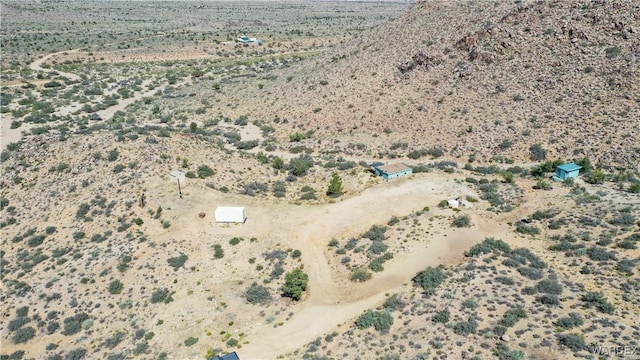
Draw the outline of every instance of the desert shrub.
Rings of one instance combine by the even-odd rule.
[[[123,283],[116,279],[116,280],[111,281],[108,287],[108,289],[109,293],[114,294],[120,294],[124,288]]]
[[[516,231],[523,234],[534,235],[540,234],[540,230],[536,227],[531,225],[527,225],[519,221],[516,225]]]
[[[557,295],[551,294],[544,294],[536,298],[536,301],[545,305],[555,306],[560,304],[560,301]]]
[[[453,329],[456,334],[465,336],[476,332],[478,324],[475,319],[471,318],[470,317],[468,321],[461,321],[457,323],[453,326]]]
[[[221,246],[222,245],[216,244],[214,246],[214,258],[219,259],[224,257],[224,252]]]
[[[432,268],[434,267],[430,267],[420,272],[412,279],[415,284],[423,288],[424,294],[428,296],[433,294],[435,291],[446,278],[447,274],[442,267]]]
[[[607,301],[602,292],[594,292],[592,291],[585,294],[581,297],[581,301],[583,301],[583,306],[587,308],[595,307],[598,311],[604,313],[609,314],[613,314],[615,311],[615,307]]]
[[[510,277],[502,276],[498,276],[494,279],[498,282],[505,285],[513,285],[514,283],[513,279]]]
[[[68,336],[78,333],[82,328],[82,324],[84,321],[89,319],[89,315],[85,313],[79,313],[75,315],[64,319],[64,328],[62,334]]]
[[[290,297],[296,301],[301,299],[302,292],[306,290],[308,282],[308,275],[303,272],[300,268],[296,268],[291,272],[287,273],[285,277],[285,283],[282,288],[283,296]]]
[[[119,154],[118,150],[114,148],[115,149],[110,150],[108,154],[107,159],[108,161],[112,162],[118,159],[119,155]]]
[[[463,301],[462,304],[463,307],[469,309],[474,309],[478,307],[478,304],[472,299],[470,298]]]
[[[625,259],[620,261],[617,264],[615,269],[626,276],[630,276],[633,275],[633,270],[636,265],[636,261],[629,259]]]
[[[558,334],[558,340],[560,344],[567,347],[575,352],[582,350],[586,348],[585,340],[582,334],[572,334]]]
[[[534,220],[541,220],[548,219],[552,218],[556,216],[560,213],[560,211],[556,209],[550,209],[546,210],[539,210],[535,212],[530,217]]]
[[[532,144],[529,149],[530,153],[530,156],[531,160],[536,161],[542,161],[546,160],[547,152],[547,150],[543,148],[541,144],[537,143],[536,144]]]
[[[502,318],[499,322],[500,325],[507,327],[511,327],[516,324],[518,320],[523,319],[527,317],[526,311],[522,307],[514,307],[506,311]]]
[[[591,260],[598,261],[616,260],[616,256],[612,253],[605,250],[607,249],[600,247],[596,246],[592,246],[586,250],[587,255]]]
[[[307,155],[302,155],[302,156],[290,160],[289,167],[289,171],[290,169],[292,175],[294,175],[298,177],[305,176],[310,168],[313,167],[314,163],[312,159]]]
[[[244,238],[238,237],[233,237],[229,242],[230,245],[234,246],[240,243],[243,239]]]
[[[493,329],[494,334],[498,335],[496,336],[501,336],[505,334],[508,329],[504,326],[502,325],[495,325]]]
[[[559,318],[556,322],[555,325],[563,330],[567,330],[571,329],[575,327],[582,326],[584,322],[582,318],[579,313],[570,313],[568,317]]]
[[[563,289],[561,284],[554,280],[548,279],[547,279],[540,281],[535,287],[538,292],[542,293],[558,295],[561,294]]]
[[[635,216],[629,213],[625,212],[623,212],[609,220],[609,223],[613,225],[625,226],[629,226],[634,224],[636,220]]]
[[[80,349],[75,349],[66,354],[65,359],[66,360],[81,360],[86,359],[87,350],[79,348]]]
[[[176,271],[184,265],[188,258],[188,256],[184,254],[180,254],[179,256],[170,258],[167,261],[170,266],[173,267],[174,271]]]
[[[112,349],[116,346],[124,339],[125,335],[125,333],[120,331],[116,331],[111,337],[107,338],[104,342],[104,346],[105,346],[110,349]]]
[[[470,257],[482,254],[486,254],[490,253],[495,249],[507,253],[511,252],[510,246],[502,240],[498,240],[493,238],[485,238],[482,243],[476,244],[472,248],[465,252],[465,256]]]
[[[27,327],[23,327],[15,331],[15,332],[12,338],[13,343],[16,344],[24,343],[28,341],[34,337],[36,333],[36,331],[33,327],[29,326]]]
[[[11,332],[18,330],[20,328],[31,321],[32,320],[28,317],[24,316],[18,316],[18,317],[10,321],[9,322],[7,326],[7,330]]]
[[[185,346],[191,346],[197,343],[199,339],[194,337],[190,337],[185,340],[184,341]]]
[[[199,178],[204,179],[209,177],[215,175],[215,171],[213,169],[206,165],[200,165],[197,170],[197,174]]]
[[[366,281],[370,279],[371,279],[372,275],[370,271],[363,267],[354,268],[350,276],[350,280],[355,282],[359,282]]]
[[[368,251],[373,254],[380,254],[385,252],[388,248],[388,246],[381,241],[372,241]]]
[[[385,238],[385,233],[387,229],[386,227],[382,226],[373,225],[369,230],[362,235],[363,238],[367,238],[373,241],[383,241]]]
[[[616,245],[618,248],[627,249],[636,249],[637,247],[636,242],[631,240],[627,238],[618,242]]]
[[[588,172],[584,174],[584,179],[587,183],[594,184],[601,184],[603,183],[606,176],[604,172],[602,170],[598,169],[592,169],[594,170]]]
[[[151,303],[163,303],[167,304],[173,301],[172,297],[173,293],[171,292],[166,288],[160,288],[162,289],[157,289],[153,291],[151,298]]]
[[[245,290],[245,297],[249,303],[266,303],[271,301],[271,296],[268,288],[265,287],[254,282]]]
[[[448,309],[444,309],[436,312],[432,319],[435,322],[447,324],[450,320],[450,313]]]
[[[471,219],[469,215],[462,215],[455,218],[452,223],[451,226],[460,228],[461,227],[470,227],[471,225]]]
[[[542,278],[543,274],[541,270],[535,268],[527,267],[520,267],[519,269],[518,267],[518,272],[522,275],[532,280],[538,280]]]
[[[358,328],[361,329],[367,328],[373,326],[376,330],[381,331],[386,331],[390,328],[393,323],[393,318],[389,312],[385,311],[374,311],[370,309],[364,313],[359,316],[355,323]]]
[[[386,299],[385,303],[383,305],[384,309],[390,312],[391,312],[404,308],[406,305],[402,300],[397,294],[394,294]]]
[[[280,181],[276,181],[273,185],[272,188],[274,194],[277,198],[281,198],[286,196],[286,186],[284,182],[279,180]]]

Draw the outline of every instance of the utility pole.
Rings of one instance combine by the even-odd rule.
[[[182,194],[181,189],[179,178],[177,180],[179,191],[179,197],[182,198]]]

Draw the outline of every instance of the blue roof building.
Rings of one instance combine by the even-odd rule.
[[[559,181],[565,181],[566,179],[578,177],[579,171],[582,167],[574,163],[569,163],[557,166],[556,171],[553,177],[554,180]]]
[[[215,356],[209,359],[210,360],[240,360],[240,359],[235,351],[224,355]]]
[[[395,164],[379,165],[379,163],[373,163],[372,167],[377,176],[382,176],[386,180],[392,179],[400,176],[412,174],[412,168],[406,165],[401,163]]]

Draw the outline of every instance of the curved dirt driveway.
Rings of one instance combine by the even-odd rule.
[[[353,235],[364,231],[374,224],[385,223],[392,216],[404,216],[428,206],[434,208],[441,199],[474,194],[465,186],[455,183],[451,177],[439,174],[429,173],[382,184],[366,190],[361,194],[337,203],[304,208],[304,215],[299,207],[285,209],[277,216],[286,221],[279,223],[281,232],[289,235],[288,243],[304,249],[303,256],[304,269],[309,276],[309,294],[291,319],[282,326],[275,328],[268,324],[257,324],[248,336],[250,342],[237,351],[242,359],[272,359],[297,349],[340,324],[356,316],[366,309],[374,307],[396,288],[409,281],[418,272],[428,266],[458,261],[462,252],[480,240],[478,233],[491,237],[499,231],[494,223],[473,218],[477,225],[470,229],[457,230],[446,235],[433,236],[426,242],[421,242],[413,252],[397,254],[395,258],[385,264],[385,270],[366,283],[358,284],[333,280],[334,273],[326,256],[327,243],[332,237],[344,234]],[[298,226],[292,226],[291,219],[308,219]],[[263,218],[261,213],[253,219]]]

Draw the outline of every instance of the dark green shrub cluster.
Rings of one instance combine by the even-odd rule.
[[[447,273],[445,271],[442,267],[432,268],[434,267],[430,267],[418,273],[412,280],[416,285],[422,287],[425,295],[429,296],[434,294],[436,289],[442,284],[447,277]]]
[[[471,225],[471,219],[469,215],[462,215],[455,218],[452,223],[451,226],[460,228],[461,227],[470,227]]]
[[[170,266],[173,267],[174,271],[176,271],[184,265],[188,258],[188,256],[184,254],[180,254],[179,256],[170,258],[167,261]]]
[[[532,225],[527,225],[523,223],[519,222],[516,225],[516,232],[529,235],[538,235],[541,231],[536,227]]]
[[[501,325],[508,328],[513,326],[521,319],[527,318],[527,315],[525,309],[519,306],[518,307],[514,307],[506,311],[499,323]]]
[[[560,304],[560,300],[558,296],[553,294],[545,294],[538,296],[536,299],[536,301],[542,304],[552,306],[556,306]]]
[[[513,279],[511,277],[503,276],[497,276],[495,279],[495,281],[505,285],[513,285],[514,283]]]
[[[498,239],[490,238],[485,238],[482,242],[473,246],[472,248],[465,252],[465,257],[473,257],[482,254],[487,254],[492,252],[495,250],[506,253],[510,253],[511,249],[509,245],[503,241]]]
[[[167,288],[163,288],[161,289],[157,289],[153,291],[151,298],[151,303],[163,303],[167,304],[173,301],[172,294],[173,296],[173,292],[170,292]]]
[[[394,294],[386,299],[384,304],[383,305],[384,309],[389,312],[391,312],[402,309],[406,306],[406,303],[396,294]]]
[[[393,254],[389,252],[388,252],[381,256],[374,259],[369,263],[368,268],[375,272],[380,272],[384,270],[383,264],[388,260],[389,260],[393,258]]]
[[[353,269],[351,274],[350,276],[350,280],[356,282],[360,282],[369,280],[372,276],[371,272],[366,268],[364,267],[358,267]]]
[[[617,265],[616,266],[616,270],[626,276],[630,276],[633,275],[633,269],[635,268],[637,261],[629,259],[624,259],[620,261],[619,261]]]
[[[75,334],[81,331],[83,322],[89,319],[89,315],[83,312],[70,317],[64,318],[64,328],[62,334],[68,336]]]
[[[185,340],[184,341],[185,346],[191,346],[197,343],[199,339],[194,337],[190,337]]]
[[[254,282],[245,290],[245,297],[249,303],[267,303],[271,301],[271,295],[269,289],[265,287]]]
[[[468,321],[461,321],[457,323],[453,326],[453,329],[456,334],[465,336],[476,332],[478,325],[477,321],[470,317]]]
[[[197,170],[197,174],[200,179],[204,179],[209,177],[215,175],[215,171],[213,169],[206,165],[200,165]]]
[[[614,253],[606,251],[606,249],[601,247],[595,246],[590,246],[586,251],[587,256],[592,260],[597,261],[601,261],[616,260],[616,257]]]
[[[568,330],[573,328],[576,327],[582,326],[584,322],[582,318],[579,313],[570,313],[568,317],[559,318],[556,322],[555,325],[563,330]]]
[[[630,213],[626,212],[622,212],[609,220],[609,223],[613,225],[625,226],[629,226],[632,225],[636,222],[636,218]]]
[[[519,269],[518,267],[518,272],[522,275],[532,280],[538,280],[543,278],[543,272],[539,269],[531,267],[520,267]]]
[[[383,226],[373,225],[369,230],[362,235],[363,238],[367,238],[373,241],[381,241],[385,240],[385,233],[387,229],[387,228]]]
[[[36,331],[33,327],[29,326],[25,327],[22,327],[15,331],[12,338],[13,343],[16,344],[24,343],[28,341],[34,337],[36,333]]]
[[[575,352],[586,349],[586,344],[584,338],[582,334],[572,334],[558,334],[558,340],[560,344],[567,347]]]
[[[614,314],[616,308],[610,303],[607,300],[601,292],[588,292],[580,298],[583,303],[584,307],[589,308],[594,307],[600,312],[608,314]]]
[[[561,284],[557,282],[557,280],[546,279],[541,281],[535,286],[536,291],[540,293],[544,293],[548,294],[559,295],[563,292],[563,288]]]
[[[448,309],[444,309],[436,312],[432,319],[435,322],[447,324],[450,320],[450,312]]]
[[[229,242],[230,245],[234,246],[238,244],[245,239],[241,238],[243,237],[233,237]]]
[[[221,246],[222,245],[216,244],[214,246],[214,257],[217,259],[223,258],[224,256],[224,251]]]
[[[291,272],[287,273],[285,277],[285,283],[282,288],[283,294],[284,296],[289,297],[295,300],[300,300],[303,291],[307,290],[308,279],[308,275],[303,272],[300,268],[296,268]]]
[[[116,279],[112,281],[111,281],[108,288],[109,293],[114,294],[120,294],[122,291],[124,287],[123,283]]]
[[[366,311],[366,312],[359,316],[355,323],[358,328],[361,329],[367,328],[373,326],[376,330],[384,332],[388,331],[393,323],[393,318],[391,314],[386,310],[380,311],[374,311],[370,309]]]
[[[442,149],[438,148],[432,148],[428,149],[424,148],[425,149],[420,149],[414,150],[408,153],[407,156],[411,159],[418,159],[424,156],[430,155],[433,158],[438,158],[444,155],[444,151]]]

